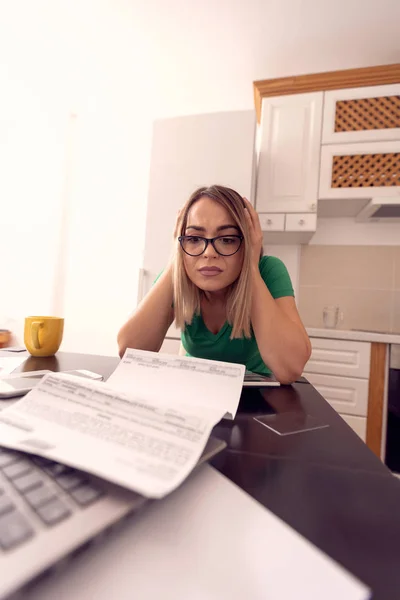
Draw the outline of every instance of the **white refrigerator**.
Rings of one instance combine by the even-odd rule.
[[[197,187],[219,184],[231,187],[250,200],[254,200],[255,170],[256,165],[255,149],[256,116],[253,110],[187,116],[155,121],[153,131],[149,189],[143,266],[139,272],[138,302],[142,299],[166,264],[172,250],[173,232],[178,211]],[[162,351],[167,352],[178,352],[180,332],[173,324],[168,332]]]

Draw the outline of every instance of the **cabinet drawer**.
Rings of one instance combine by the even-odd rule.
[[[363,417],[352,416],[341,414],[342,419],[346,422],[361,439],[366,442],[367,419]]]
[[[332,407],[340,413],[366,417],[367,413],[368,399],[368,380],[345,377],[340,377],[329,375],[324,375],[305,372],[305,376]]]
[[[391,196],[400,196],[400,141],[393,141],[389,142],[369,142],[352,144],[328,145],[321,147],[321,161],[319,195],[319,199],[342,198],[361,198],[368,199],[372,197]]]
[[[327,91],[324,96],[324,106],[322,143],[327,144],[393,140],[400,140],[400,84]]]
[[[285,227],[285,214],[271,213],[273,214],[265,213],[259,214],[261,229],[264,231],[284,231]]]
[[[286,222],[285,231],[316,231],[317,221],[317,215],[310,213],[308,214],[290,214],[286,215]]]
[[[304,370],[309,373],[313,373],[369,379],[371,344],[368,342],[363,342],[322,338],[311,338],[312,352],[310,359],[306,365]]]

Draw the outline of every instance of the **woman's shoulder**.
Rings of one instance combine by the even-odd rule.
[[[259,262],[259,266],[260,272],[268,272],[272,271],[281,270],[285,271],[286,267],[283,261],[277,257],[269,255],[265,256],[262,256]]]
[[[294,296],[294,292],[289,273],[283,261],[277,257],[273,256],[263,256],[259,262],[259,267],[260,273],[265,283],[269,289],[273,297],[276,298],[286,296]]]

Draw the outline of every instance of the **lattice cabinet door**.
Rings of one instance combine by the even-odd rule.
[[[337,198],[363,198],[367,199],[377,196],[381,197],[400,196],[400,140],[391,142],[369,142],[353,144],[344,144],[326,145],[322,147],[320,176],[319,199]]]
[[[400,140],[400,84],[327,91],[324,96],[324,107],[322,144],[347,143],[375,141]]]

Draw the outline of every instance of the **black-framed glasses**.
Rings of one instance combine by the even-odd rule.
[[[238,252],[241,246],[243,239],[243,235],[229,235],[219,236],[212,238],[208,238],[197,236],[190,236],[180,236],[178,239],[183,250],[187,254],[191,256],[199,256],[204,253],[210,242],[215,250],[220,256],[231,256]]]

